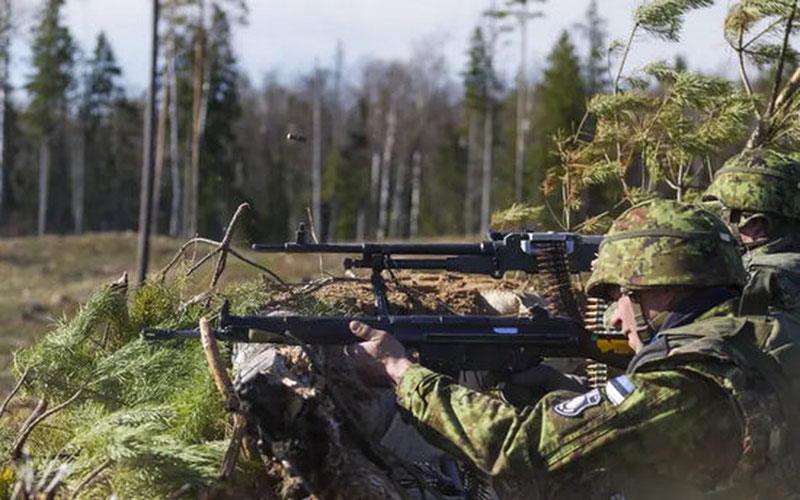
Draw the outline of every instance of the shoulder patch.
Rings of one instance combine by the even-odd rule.
[[[618,406],[632,393],[635,388],[634,384],[630,380],[627,376],[621,375],[608,381],[605,387],[605,391],[608,398],[614,406]]]
[[[553,407],[553,411],[558,414],[565,417],[576,417],[581,415],[584,410],[591,407],[599,405],[602,400],[602,395],[598,389],[594,389],[584,394],[580,395],[568,400],[562,401]]]

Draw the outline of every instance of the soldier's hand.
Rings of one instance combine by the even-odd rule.
[[[405,348],[392,336],[385,331],[373,329],[369,325],[356,321],[352,321],[349,326],[353,334],[363,339],[363,342],[348,347],[348,352],[352,353],[354,367],[364,381],[373,385],[398,385],[405,371],[411,366],[411,361],[407,358]]]

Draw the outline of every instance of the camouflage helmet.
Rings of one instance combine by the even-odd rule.
[[[702,197],[703,202],[721,202],[727,209],[750,213],[767,213],[794,219],[800,219],[800,161],[789,156],[769,150],[748,150],[728,160],[723,167],[715,175],[714,180]]]
[[[655,200],[634,206],[621,215],[613,224],[600,247],[594,270],[587,284],[587,294],[607,298],[614,286],[634,290],[665,286],[687,286],[691,287],[730,286],[742,287],[746,281],[746,275],[737,243],[723,221],[710,212],[701,208],[668,200]]]

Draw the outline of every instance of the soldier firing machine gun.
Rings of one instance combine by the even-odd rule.
[[[514,371],[528,367],[543,357],[586,357],[616,366],[625,366],[629,353],[626,341],[618,335],[608,334],[591,325],[584,327],[572,289],[569,272],[587,272],[602,240],[602,236],[583,236],[572,233],[537,233],[531,232],[491,233],[489,240],[477,244],[465,243],[357,243],[349,244],[309,243],[305,225],[301,223],[294,241],[281,244],[254,244],[252,249],[264,252],[361,254],[360,258],[345,258],[345,269],[361,268],[372,269],[371,282],[378,314],[373,317],[359,317],[360,321],[393,334],[422,363],[441,372],[452,373],[461,370]],[[408,270],[437,270],[488,275],[499,279],[508,271],[549,274],[559,311],[568,317],[553,316],[540,307],[529,317],[434,315],[390,316],[383,271]],[[224,302],[216,335],[221,340],[240,342],[306,343],[313,345],[340,345],[359,341],[349,330],[350,317],[318,317],[296,316],[270,317],[230,315]],[[147,339],[197,338],[200,333],[195,330],[182,331],[145,328],[142,335]]]

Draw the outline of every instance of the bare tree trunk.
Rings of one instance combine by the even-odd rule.
[[[321,107],[320,72],[316,67],[315,70],[313,87],[312,106],[312,163],[311,167],[312,173],[312,209],[315,234],[322,235],[323,220],[321,206],[321,189],[322,173],[321,150],[322,145],[321,126]]]
[[[360,207],[357,213],[356,222],[356,240],[363,241],[366,237],[366,218],[367,212],[364,207]]]
[[[515,170],[515,201],[522,204],[523,198],[523,178],[525,153],[525,138],[528,131],[529,123],[528,117],[526,112],[527,92],[526,57],[527,59],[527,17],[523,14],[520,18],[521,52],[517,94],[516,139]]]
[[[389,231],[390,236],[395,237],[401,237],[401,226],[404,218],[408,218],[403,216],[406,212],[407,206],[405,202],[407,174],[408,165],[406,159],[402,158],[398,163],[398,167],[395,173],[395,180],[391,200],[390,220]]]
[[[189,203],[188,216],[185,222],[187,230],[187,236],[197,235],[199,210],[199,170],[201,139],[202,132],[201,128],[202,114],[204,97],[206,53],[205,16],[205,1],[201,0],[199,4],[199,18],[194,43],[194,64],[192,142],[191,151],[191,165],[189,179],[187,183]]]
[[[5,186],[4,182],[5,178],[5,127],[6,95],[9,55],[10,5],[10,0],[0,0],[0,224],[2,221],[5,202]]]
[[[85,131],[83,125],[79,123],[73,131],[74,136],[74,146],[72,149],[72,155],[70,172],[71,182],[71,192],[72,196],[71,203],[74,234],[83,234],[84,208],[85,176],[86,155],[85,152]]]
[[[334,95],[332,128],[334,145],[341,148],[344,144],[346,139],[346,129],[344,125],[342,105],[342,78],[344,63],[344,46],[341,40],[338,40],[334,59]]]
[[[486,234],[489,229],[491,210],[491,196],[493,137],[493,126],[494,105],[487,97],[486,110],[484,120],[484,134],[482,176],[481,195],[481,213],[480,225],[482,234]]]
[[[377,239],[381,240],[385,238],[387,229],[389,202],[391,168],[391,164],[396,132],[396,110],[392,101],[387,116],[387,124],[381,168],[381,177],[379,207],[377,235]]]
[[[415,151],[412,157],[412,169],[411,192],[410,220],[409,227],[409,234],[411,238],[417,237],[419,230],[419,221],[421,188],[422,166],[422,155],[419,151]]]
[[[160,104],[157,127],[155,166],[155,171],[153,187],[153,209],[151,215],[151,228],[152,234],[158,234],[158,222],[160,211],[161,188],[164,168],[164,161],[166,145],[166,135],[168,108],[170,99],[170,85],[163,85],[162,99]],[[168,73],[165,78],[169,79]]]
[[[180,210],[182,198],[179,151],[178,108],[177,79],[174,46],[174,38],[170,37],[168,51],[170,55],[169,60],[169,83],[171,98],[169,102],[170,144],[171,177],[172,187],[172,193],[169,234],[174,237],[178,236],[181,232]]]
[[[479,168],[480,147],[479,140],[480,114],[475,110],[469,110],[468,133],[467,167],[466,172],[466,187],[464,213],[465,217],[465,234],[473,234],[475,230],[476,186],[476,179]]]
[[[39,169],[39,188],[38,211],[38,218],[37,233],[40,237],[45,234],[46,228],[48,201],[48,191],[50,160],[50,135],[46,134],[43,138],[40,144],[40,149],[39,158],[40,162]]]
[[[378,214],[378,204],[380,193],[380,184],[381,164],[379,152],[373,151],[371,158],[370,175],[370,194],[368,212],[371,216],[365,216],[365,223],[369,226],[364,229],[374,237],[377,229],[377,218],[373,218]]]

